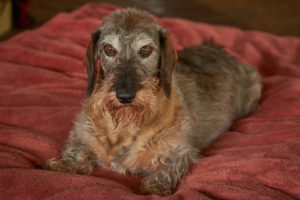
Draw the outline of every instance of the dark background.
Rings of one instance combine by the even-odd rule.
[[[145,9],[158,16],[165,17],[178,17],[201,22],[238,27],[244,30],[258,30],[284,36],[300,36],[300,0],[94,0],[90,1],[82,0],[30,0],[29,2],[28,13],[35,22],[29,27],[15,28],[0,38],[2,41],[7,39],[20,32],[29,28],[35,28],[41,25],[60,12],[69,12],[76,9],[82,5],[89,2],[104,2],[114,4],[123,7],[132,6]]]

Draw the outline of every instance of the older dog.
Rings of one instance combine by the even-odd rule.
[[[88,83],[87,96],[80,114],[71,133],[67,144],[62,154],[62,160],[51,159],[45,164],[46,169],[73,173],[90,174],[95,164],[122,173],[139,174],[145,176],[142,182],[141,191],[146,194],[170,195],[178,183],[187,172],[190,164],[197,162],[201,150],[209,144],[219,135],[230,127],[233,120],[246,116],[256,108],[261,94],[261,85],[258,73],[254,69],[236,61],[219,48],[213,45],[205,44],[195,47],[185,49],[177,53],[174,49],[166,30],[158,24],[153,16],[146,12],[134,9],[128,9],[115,12],[106,18],[101,27],[96,29],[92,35],[86,56],[86,65],[88,73]]]

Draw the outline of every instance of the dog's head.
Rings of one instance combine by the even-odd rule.
[[[106,18],[103,22],[102,26],[93,32],[86,56],[86,63],[88,74],[88,83],[87,96],[90,96],[105,86],[107,90],[105,95],[110,96],[110,103],[116,111],[116,107],[125,106],[129,107],[133,104],[136,108],[138,104],[144,105],[146,103],[141,101],[149,101],[147,97],[151,98],[151,94],[147,96],[147,88],[149,93],[154,93],[162,87],[166,96],[170,99],[172,79],[172,72],[175,66],[177,58],[177,54],[172,45],[170,39],[166,30],[158,24],[153,16],[146,12],[134,9],[128,9],[124,10],[118,10]],[[139,93],[143,93],[143,97],[139,97]]]

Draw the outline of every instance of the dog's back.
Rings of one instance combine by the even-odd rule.
[[[196,147],[201,149],[206,146],[221,133],[228,129],[232,121],[246,116],[253,111],[256,107],[260,98],[261,90],[261,84],[259,76],[256,70],[235,60],[226,53],[219,47],[212,44],[203,44],[199,46],[185,49],[178,52],[178,63],[175,69],[174,83],[180,92],[182,93],[183,101],[189,111],[192,121],[193,132],[187,135],[189,142],[194,143]]]

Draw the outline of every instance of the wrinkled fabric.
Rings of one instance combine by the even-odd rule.
[[[282,37],[255,31],[242,31],[235,28],[198,23],[176,18],[158,18],[158,22],[169,30],[175,49],[180,49],[212,40],[237,59],[258,69],[262,77],[263,89],[261,101],[257,110],[245,118],[234,122],[230,130],[224,133],[206,149],[202,153],[202,157],[197,164],[193,165],[173,195],[168,197],[144,196],[138,193],[141,178],[128,175],[121,175],[96,166],[92,175],[88,176],[42,170],[41,165],[51,157],[60,157],[60,153],[81,107],[87,84],[87,76],[83,61],[92,30],[100,25],[103,18],[118,7],[106,4],[87,4],[70,14],[60,13],[39,29],[24,32],[7,41],[0,44],[0,199],[62,199],[66,200],[81,199],[131,199],[232,199],[236,200],[247,199],[300,199],[300,39],[293,37]]]

